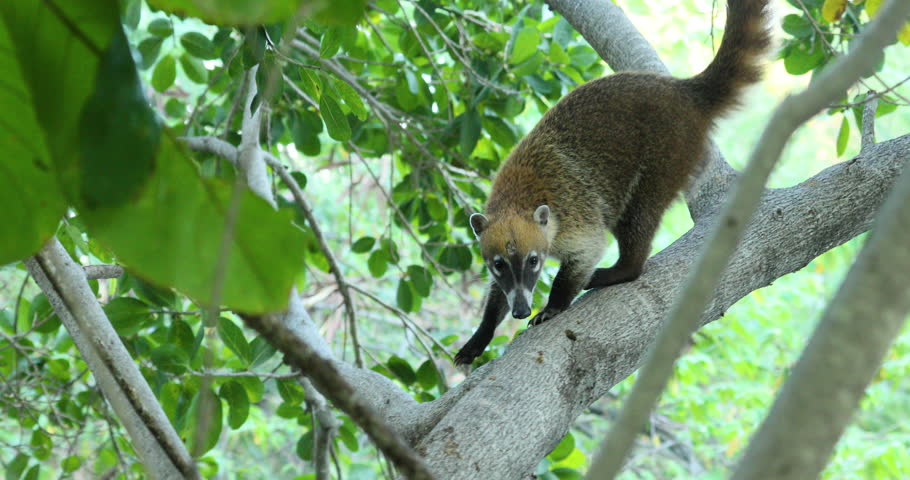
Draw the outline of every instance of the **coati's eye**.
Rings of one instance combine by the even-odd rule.
[[[500,258],[496,258],[493,262],[493,266],[496,271],[501,271],[503,270],[505,266],[505,262]]]
[[[539,261],[539,259],[537,255],[533,255],[528,259],[528,263],[532,268],[536,267]]]

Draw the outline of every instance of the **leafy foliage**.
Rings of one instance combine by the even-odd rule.
[[[82,263],[123,263],[129,271],[121,278],[90,282],[112,323],[184,442],[198,459],[203,476],[310,478],[314,416],[296,379],[265,339],[253,335],[231,311],[270,311],[282,308],[292,287],[297,286],[341,357],[362,348],[372,369],[392,379],[420,402],[433,401],[460,377],[447,360],[451,349],[476,323],[483,277],[466,217],[484,203],[487,180],[539,116],[574,87],[606,73],[595,52],[560,18],[538,1],[523,5],[475,0],[265,1],[129,0],[79,3],[24,0],[0,5],[0,65],[8,88],[0,89],[0,122],[8,134],[0,145],[7,157],[0,180],[0,208],[9,213],[0,236],[0,264],[22,259],[53,235]],[[125,478],[143,474],[125,432],[119,427],[46,298],[26,281],[20,267],[0,270],[0,368],[4,419],[0,442],[17,447],[0,454],[8,478],[48,478],[68,474]],[[719,476],[767,405],[800,340],[778,334],[815,313],[828,290],[820,285],[840,276],[852,256],[851,250],[817,262],[815,283],[793,285],[774,302],[759,291],[735,318],[713,327],[683,362],[663,413],[682,433],[644,435],[640,444],[657,452],[667,440],[690,445],[696,462]],[[362,344],[354,346],[341,326],[338,295],[315,229],[300,214],[286,185],[275,181],[278,211],[240,185],[232,160],[187,151],[178,136],[213,136],[240,145],[247,69],[258,65],[256,105],[263,107],[261,147],[285,163],[308,198],[354,292]],[[865,460],[872,436],[903,423],[907,340],[900,341],[868,399],[865,412],[827,475],[890,479],[907,470],[906,441],[880,448]],[[790,74],[816,73],[863,30],[879,3],[802,0],[784,20],[783,64]],[[609,406],[584,417],[538,466],[538,478],[579,479],[609,417]],[[332,445],[346,478],[376,478],[390,473],[350,418],[335,412],[340,425]],[[841,115],[839,134],[827,140],[840,156],[850,151],[850,110],[858,126],[862,92],[830,110]],[[683,462],[651,456],[633,463],[642,476],[684,478],[693,473]],[[510,324],[478,361],[479,365],[498,356],[517,330]],[[685,216],[679,210],[667,220],[663,245],[679,234]],[[880,116],[897,109],[898,94],[881,95]],[[772,349],[760,365],[738,345]],[[202,313],[216,297],[226,309],[213,317]],[[297,464],[273,455],[278,450],[299,457]],[[406,328],[389,328],[390,311]]]

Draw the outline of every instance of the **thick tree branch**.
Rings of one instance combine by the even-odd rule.
[[[906,249],[910,231],[910,171],[906,171],[884,205],[869,239],[833,300],[829,304],[807,347],[781,391],[770,413],[749,445],[734,476],[733,480],[757,480],[761,479],[792,480],[817,478],[864,395],[866,388],[879,370],[889,347],[900,332],[910,310],[910,250]]]
[[[863,75],[872,71],[885,46],[895,41],[897,32],[910,12],[910,2],[903,2],[903,10],[898,9],[899,0],[893,0],[868,28],[848,55],[840,57],[829,67],[806,90],[785,100],[772,115],[733,193],[704,247],[698,261],[682,291],[677,297],[645,365],[624,405],[622,412],[612,428],[600,452],[592,464],[588,478],[612,479],[618,473],[634,442],[634,438],[655,405],[673,371],[673,366],[688,337],[700,325],[700,315],[705,309],[728,260],[759,203],[765,183],[791,135],[802,124],[838,98]]]
[[[74,262],[56,238],[52,238],[39,253],[25,261],[29,272],[46,296],[76,345],[102,391],[130,435],[135,451],[151,477],[157,479],[186,478],[199,478],[195,464],[136,365],[117,335],[89,286],[83,268]]]

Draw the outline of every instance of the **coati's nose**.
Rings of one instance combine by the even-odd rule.
[[[521,305],[514,308],[512,312],[512,316],[517,319],[523,319],[529,316],[531,312],[530,308],[526,305]]]

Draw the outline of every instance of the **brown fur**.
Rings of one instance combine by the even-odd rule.
[[[766,0],[729,0],[725,34],[716,57],[702,73],[686,80],[644,72],[624,72],[593,80],[572,91],[544,115],[532,131],[519,143],[502,166],[494,182],[484,218],[472,220],[487,264],[496,255],[505,255],[507,245],[514,245],[520,255],[533,250],[551,255],[562,261],[546,307],[531,322],[540,324],[565,309],[581,289],[606,286],[638,278],[663,213],[688,180],[702,158],[714,120],[735,105],[744,88],[760,79],[758,61],[771,42],[765,27]],[[621,255],[614,267],[594,270],[603,254],[606,229],[611,230],[619,245]],[[540,205],[549,205],[551,222],[541,227],[532,216]],[[465,363],[480,353],[473,338],[456,360]],[[489,299],[483,324],[493,322],[486,318],[505,311],[502,305],[491,305]],[[500,292],[489,297],[503,300],[510,292]]]

